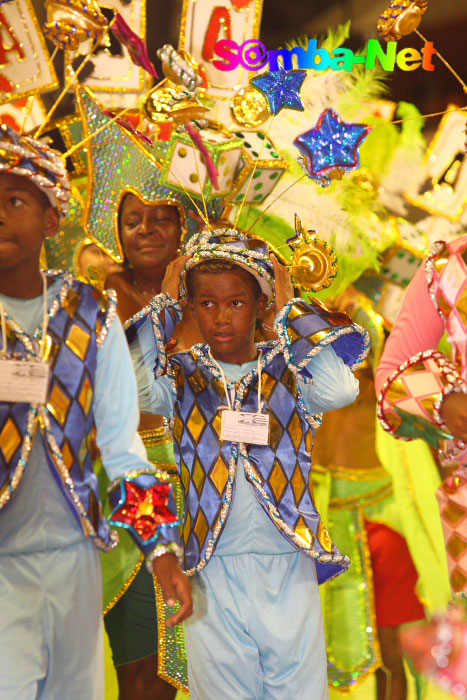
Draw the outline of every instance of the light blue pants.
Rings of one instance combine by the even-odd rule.
[[[0,700],[102,700],[104,696],[104,669],[101,572],[98,552],[89,540],[63,549],[23,555],[0,555]]]
[[[321,605],[314,562],[298,552],[278,555],[248,554],[225,556],[214,556],[204,569],[192,579],[194,614],[186,623],[186,632],[189,666],[190,700],[328,700],[326,652]]]

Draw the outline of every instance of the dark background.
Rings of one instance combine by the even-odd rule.
[[[290,39],[305,34],[313,38],[325,34],[327,28],[352,19],[351,36],[345,45],[354,50],[362,47],[369,38],[378,38],[376,26],[379,15],[389,4],[388,0],[264,0],[260,38],[268,48],[275,48]],[[432,73],[420,69],[410,72],[395,71],[390,76],[391,99],[413,102],[424,114],[443,110],[449,102],[465,107],[467,99],[460,85],[442,63],[436,57],[432,60],[436,68]],[[419,28],[421,32],[449,62],[466,82],[465,59],[467,43],[467,0],[431,0]],[[178,44],[178,31],[182,0],[147,0],[147,42],[150,55],[157,67],[156,50],[165,43]],[[413,33],[399,42],[400,49],[409,46],[419,49],[423,46],[422,40]],[[45,21],[44,0],[32,0],[40,21]],[[62,104],[57,117],[74,111],[71,97]],[[56,64],[58,74],[63,75],[62,51],[58,53]],[[50,93],[44,97],[45,106],[50,106],[56,93]],[[434,129],[438,120],[434,119],[427,124],[428,130]]]

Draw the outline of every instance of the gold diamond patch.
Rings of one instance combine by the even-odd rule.
[[[189,512],[189,510],[186,515],[185,524],[184,522],[183,531],[183,538],[185,546],[186,549],[188,542],[191,530],[191,516]]]
[[[195,371],[187,378],[187,380],[194,393],[197,395],[206,389],[207,384],[204,376],[201,371],[199,367],[196,367]]]
[[[286,476],[279,460],[275,459],[274,463],[274,467],[269,478],[269,481],[277,502],[279,502],[283,494],[285,486],[287,482]]]
[[[291,484],[297,506],[298,506],[301,499],[303,495],[306,485],[298,462],[296,466],[291,480]]]
[[[0,434],[0,448],[2,451],[7,464],[10,462],[14,454],[21,444],[22,439],[18,429],[10,416],[4,426]]]
[[[88,416],[90,410],[92,405],[93,395],[93,390],[88,376],[86,376],[82,386],[78,401],[86,417]]]
[[[202,491],[206,477],[204,470],[198,458],[197,457],[192,473],[192,480],[194,484],[197,491],[199,498],[201,495]]]
[[[200,510],[198,514],[194,528],[194,532],[197,538],[199,543],[200,549],[202,549],[208,530],[208,524],[206,518],[201,510]]]
[[[295,529],[295,536],[301,540],[302,545],[308,548],[312,547],[314,536],[310,529],[305,523],[301,515]]]
[[[74,456],[71,447],[67,438],[66,437],[61,451],[64,462],[69,472],[74,462]]]
[[[303,431],[298,413],[298,411],[294,411],[293,417],[288,426],[287,431],[294,445],[297,452],[303,437]]]
[[[321,545],[326,552],[331,553],[333,545],[331,538],[327,530],[321,521],[320,521],[318,529],[318,539]]]
[[[57,384],[55,384],[48,401],[47,405],[47,409],[57,420],[62,425],[64,425],[66,421],[68,412],[72,402],[70,398],[63,392]]]
[[[226,485],[228,478],[229,471],[226,465],[222,455],[220,455],[210,473],[210,477],[213,483],[214,483],[219,494],[222,494]]]
[[[269,443],[271,447],[274,452],[276,451],[282,437],[282,429],[275,415],[271,409],[269,411],[270,420],[269,423]]]
[[[71,317],[75,316],[75,315],[80,303],[80,296],[74,289],[69,289],[67,296],[63,303],[62,308],[66,310]]]
[[[66,344],[81,360],[85,359],[91,338],[91,334],[83,329],[76,323],[72,325],[67,337]]]
[[[187,421],[187,427],[193,437],[194,441],[198,443],[201,434],[206,424],[206,422],[203,416],[197,406],[195,405],[192,411],[190,416]]]

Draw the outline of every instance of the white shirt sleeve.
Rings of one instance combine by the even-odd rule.
[[[173,404],[172,383],[169,377],[165,376],[155,379],[154,370],[157,358],[157,348],[152,327],[151,319],[148,317],[138,329],[136,336],[132,341],[130,347],[130,354],[137,382],[139,407],[140,412],[171,417],[173,412]]]
[[[94,415],[97,431],[97,442],[105,469],[111,481],[133,470],[152,469],[151,464],[147,461],[145,448],[137,431],[139,420],[136,381],[124,332],[119,319],[115,318],[104,343],[98,352],[94,391]]]
[[[306,384],[302,379],[298,380],[300,390],[308,410],[312,413],[321,413],[340,408],[353,402],[359,393],[359,383],[350,369],[334,351],[331,346],[327,346],[311,359],[306,368],[313,377],[313,383]]]

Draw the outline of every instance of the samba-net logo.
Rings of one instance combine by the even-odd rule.
[[[215,43],[214,52],[219,58],[212,61],[214,67],[223,71],[233,71],[241,65],[247,70],[256,71],[268,65],[270,71],[279,71],[279,60],[286,71],[295,68],[322,71],[326,69],[352,71],[354,65],[361,65],[370,70],[375,69],[377,60],[384,71],[393,71],[395,66],[404,71],[412,71],[420,67],[427,71],[434,71],[432,57],[437,53],[432,42],[426,42],[420,51],[410,47],[397,50],[397,42],[387,42],[385,51],[377,39],[369,39],[365,54],[355,54],[350,48],[340,47],[330,52],[323,48],[318,48],[316,39],[310,39],[307,48],[297,46],[289,49],[267,50],[264,44],[258,40],[249,40],[240,45],[235,40],[223,39]]]

